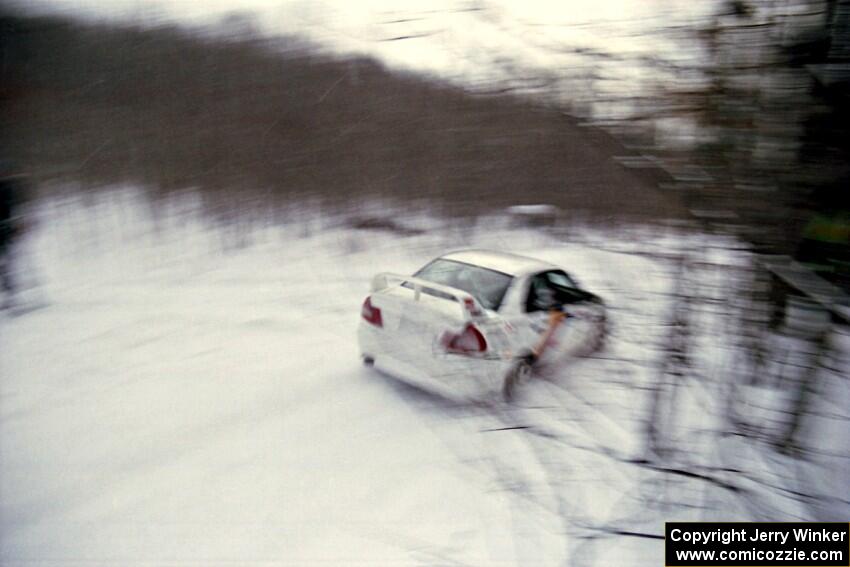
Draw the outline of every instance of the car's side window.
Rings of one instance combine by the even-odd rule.
[[[560,304],[571,304],[586,299],[586,293],[581,290],[575,280],[562,270],[552,270],[535,275],[531,278],[524,310],[528,313],[548,310],[553,303]]]
[[[544,273],[550,283],[555,287],[568,288],[578,288],[580,287],[574,278],[573,278],[565,272],[558,270],[555,270]]]
[[[546,273],[542,273],[534,276],[530,280],[525,307],[526,312],[529,313],[548,310],[550,305],[553,291]]]

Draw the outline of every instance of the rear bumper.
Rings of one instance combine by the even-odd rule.
[[[361,355],[372,359],[375,367],[383,372],[416,386],[435,391],[448,398],[480,398],[500,393],[504,378],[511,365],[511,359],[493,358],[475,358],[461,355],[436,353],[424,360],[413,360],[398,348],[395,342],[380,329],[367,324],[361,323],[358,330],[358,339]]]

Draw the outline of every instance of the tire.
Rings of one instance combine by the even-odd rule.
[[[592,333],[580,343],[572,353],[575,357],[587,357],[603,349],[606,343],[607,335],[607,321],[604,319],[600,321],[593,323],[593,328],[588,332]]]
[[[524,359],[518,359],[511,367],[508,371],[503,381],[502,392],[503,398],[505,402],[511,402],[514,398],[516,390],[520,384],[527,382],[531,375],[532,367],[530,363]]]

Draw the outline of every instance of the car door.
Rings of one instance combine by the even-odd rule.
[[[553,297],[560,303],[573,303],[585,294],[571,277],[562,270],[544,270],[527,276],[520,287],[512,297],[512,307],[510,313],[505,313],[505,317],[513,327],[514,349],[518,352],[536,347],[549,325],[549,306]],[[559,335],[565,334],[571,325],[564,325]]]
[[[541,337],[546,331],[549,325],[551,308],[558,295],[548,276],[549,272],[541,272],[530,278],[529,286],[524,305],[525,311],[529,321],[530,328],[534,335],[534,346],[538,344]]]
[[[516,354],[532,349],[538,342],[547,325],[548,315],[546,310],[535,307],[536,289],[545,283],[541,277],[542,273],[532,274],[515,280],[514,285],[505,298],[504,305],[500,312],[503,318],[507,322],[509,329],[508,334],[512,351]]]

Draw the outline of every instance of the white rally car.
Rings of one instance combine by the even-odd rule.
[[[374,276],[371,293],[362,305],[358,336],[361,355],[365,363],[394,376],[452,397],[477,397],[504,390],[506,377],[518,358],[534,349],[548,328],[551,303],[553,296],[569,315],[541,363],[552,365],[567,352],[598,347],[604,334],[606,318],[604,303],[598,296],[582,289],[572,277],[558,266],[532,258],[497,251],[467,250],[447,254],[430,262],[412,276],[384,273]]]

